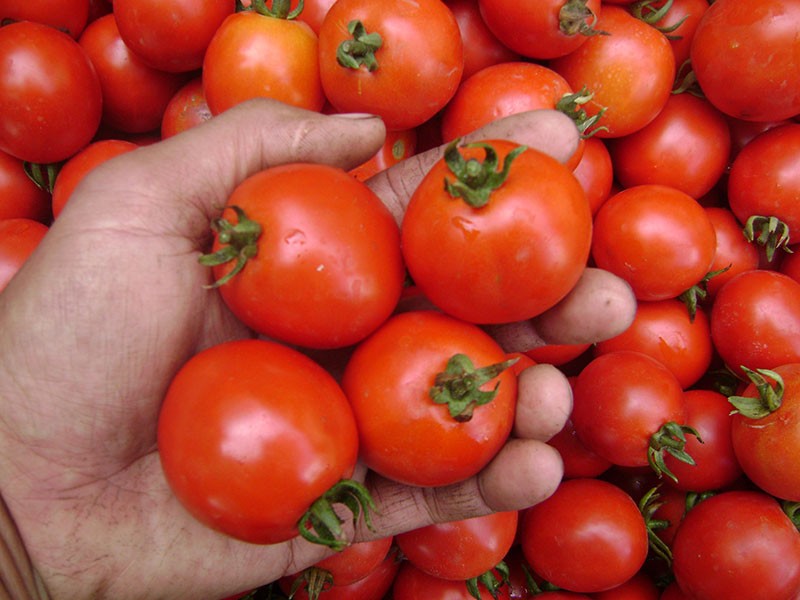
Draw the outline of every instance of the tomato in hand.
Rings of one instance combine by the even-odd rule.
[[[800,80],[797,76],[797,40],[800,33],[800,4],[794,1],[778,0],[715,0],[705,12],[695,32],[690,54],[693,71],[705,97],[721,111],[733,117],[753,121],[769,121],[793,117],[800,112]]]
[[[800,362],[800,283],[781,273],[757,269],[739,274],[724,284],[718,292],[711,308],[710,317],[711,335],[716,350],[725,363],[741,376],[740,366],[752,369],[771,369],[784,364]]]
[[[319,69],[325,97],[340,112],[363,112],[380,115],[388,129],[408,129],[416,127],[434,116],[453,96],[461,80],[463,71],[463,45],[457,21],[447,5],[439,0],[420,0],[412,3],[401,0],[338,0],[328,11],[319,30]]]
[[[49,229],[44,223],[27,218],[20,217],[0,220],[0,292],[5,289],[12,277],[16,274],[44,237]]]
[[[477,326],[434,311],[411,311],[396,314],[357,346],[345,368],[341,383],[351,404],[358,424],[361,458],[368,467],[387,478],[413,485],[438,486],[458,482],[476,474],[495,456],[510,434],[516,405],[517,381],[506,360],[506,355],[497,342]]]
[[[648,535],[643,516],[631,497],[613,484],[597,479],[574,479],[563,481],[552,496],[525,511],[520,526],[519,539],[524,555],[534,572],[548,582],[565,590],[584,593],[600,592],[620,585],[635,575],[643,565],[648,553]]]
[[[596,135],[605,138],[619,137],[637,131],[652,121],[662,109],[670,96],[675,75],[674,57],[668,41],[662,33],[631,15],[623,8],[609,5],[602,8],[595,28],[610,34],[591,36],[575,50],[550,62],[550,66],[567,80],[575,91],[586,87],[594,96],[583,107],[591,117],[603,111]]]
[[[502,139],[460,146],[453,142],[416,188],[408,204],[401,226],[401,243],[407,267],[416,285],[439,308],[459,318],[476,323],[506,323],[532,318],[553,306],[571,290],[585,269],[591,238],[591,213],[583,190],[568,168],[541,152]]]
[[[401,130],[388,131],[381,149],[367,161],[349,171],[358,181],[365,181],[374,175],[414,155],[416,150],[417,136],[416,128],[415,129]]]
[[[99,80],[87,53],[68,35],[50,26],[30,21],[22,21],[0,27],[0,146],[1,150],[21,160],[36,163],[52,163],[64,161],[90,142],[97,130],[101,120],[103,97]]]
[[[800,362],[778,366],[771,370],[749,371],[748,376],[750,383],[741,395],[728,398],[738,411],[732,418],[732,442],[736,457],[748,478],[761,489],[776,497],[794,502],[800,502],[800,464],[796,459],[800,450]]]
[[[272,98],[294,106],[314,111],[321,110],[325,102],[319,75],[318,58],[318,37],[305,22],[283,16],[272,16],[251,11],[230,14],[217,29],[207,48],[202,69],[202,78],[205,97],[212,114],[218,114],[246,100],[258,97]]]
[[[303,531],[309,507],[341,481],[352,476],[358,453],[358,434],[351,409],[339,385],[328,372],[300,352],[274,342],[248,339],[222,343],[199,352],[182,365],[168,388],[158,421],[158,448],[165,476],[178,501],[199,521],[234,538],[261,545],[289,540]]]
[[[703,500],[687,513],[677,531],[672,546],[674,575],[680,588],[691,598],[738,600],[750,600],[754,598],[768,598],[772,600],[795,600],[800,592],[800,533],[773,497],[758,491],[727,491]]]
[[[464,580],[477,578],[497,566],[508,552],[513,544],[517,533],[518,511],[503,511],[473,518],[430,525],[396,535],[396,542],[403,556],[421,570],[431,575],[445,579]]]
[[[703,280],[708,273],[713,260],[716,246],[715,231],[702,206],[693,198],[684,192],[668,186],[649,184],[631,187],[618,192],[606,201],[595,216],[592,244],[592,256],[598,267],[611,271],[629,282],[638,300],[661,300],[676,297]]]

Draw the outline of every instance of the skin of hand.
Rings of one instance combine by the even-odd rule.
[[[386,132],[380,119],[365,115],[329,116],[307,112],[268,100],[252,100],[180,135],[107,161],[84,179],[41,244],[0,297],[0,488],[38,573],[54,598],[220,598],[261,585],[317,562],[325,551],[299,539],[267,547],[234,541],[195,522],[173,498],[161,471],[155,437],[159,406],[169,382],[182,363],[199,350],[227,340],[252,336],[227,310],[216,292],[205,288],[211,273],[196,260],[211,240],[209,225],[235,186],[247,176],[272,165],[297,161],[323,162],[349,169],[368,159],[380,147]],[[375,532],[359,527],[352,534],[356,540],[385,536],[427,524],[529,506],[554,492],[563,469],[557,452],[542,442],[560,430],[572,406],[568,382],[552,367],[541,365],[528,369],[521,380],[517,434],[479,476],[444,489],[411,488],[369,475],[368,482],[376,501]],[[600,340],[624,330],[633,318],[636,304],[628,288],[608,273],[591,271],[563,303],[535,321],[505,334],[510,346],[586,338]],[[503,118],[470,138],[510,137],[564,159],[575,149],[578,132],[566,117],[551,110]],[[399,219],[412,188],[439,153],[429,151],[369,181]]]

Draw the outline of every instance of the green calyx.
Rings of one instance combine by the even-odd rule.
[[[248,7],[244,7],[240,0],[237,0],[237,12],[248,11],[252,11],[262,15],[277,18],[288,20],[292,20],[298,17],[301,13],[304,7],[304,0],[298,0],[298,3],[294,10],[291,9],[291,0],[273,0],[268,7],[266,0],[252,0]]]
[[[671,523],[667,520],[655,518],[655,514],[665,503],[660,500],[659,485],[647,491],[639,501],[638,506],[640,511],[643,516],[647,530],[649,546],[653,552],[655,556],[663,560],[669,567],[672,563],[672,553],[669,547],[657,533],[659,531],[668,528]]]
[[[790,235],[789,225],[773,216],[754,215],[749,217],[743,230],[744,234],[748,241],[757,243],[765,248],[767,260],[771,262],[777,249],[781,248],[788,253],[792,252],[788,246]]]
[[[383,41],[381,36],[378,32],[368,33],[360,20],[353,20],[348,23],[347,28],[352,37],[342,42],[337,49],[337,60],[340,65],[347,68],[358,69],[363,65],[371,72],[376,70],[380,66],[374,53],[382,47]]]
[[[312,543],[323,545],[336,551],[342,550],[350,544],[344,536],[343,528],[344,520],[335,512],[335,506],[340,505],[345,507],[352,515],[352,521],[354,525],[362,514],[368,528],[372,530],[370,511],[375,510],[375,504],[369,492],[363,484],[350,479],[342,479],[316,500],[298,522],[298,531],[303,538]]]
[[[652,26],[665,35],[667,39],[676,41],[683,38],[679,35],[672,35],[687,19],[689,15],[685,15],[681,20],[674,24],[669,26],[658,26],[657,23],[667,16],[673,5],[673,0],[668,0],[658,7],[656,0],[640,0],[629,7],[630,13],[638,19]]]
[[[503,164],[502,169],[498,170],[499,158],[496,151],[490,144],[483,142],[477,142],[464,145],[463,148],[482,148],[485,153],[483,161],[474,158],[464,159],[458,148],[459,139],[455,139],[445,148],[444,159],[447,166],[456,179],[452,180],[445,178],[444,185],[446,191],[454,198],[462,198],[470,207],[479,208],[484,206],[488,203],[491,193],[506,181],[512,164],[519,155],[526,150],[528,146],[518,146],[506,155]]]
[[[510,577],[510,569],[503,560],[492,569],[478,576],[466,580],[466,585],[468,593],[477,600],[482,600],[483,597],[480,589],[481,585],[494,599],[498,599],[498,592],[502,586],[508,584]]]
[[[588,0],[566,0],[559,11],[559,30],[566,35],[570,36],[578,34],[586,36],[601,35],[609,35],[607,31],[598,30],[594,28],[598,18],[597,16],[588,5]]]
[[[292,583],[289,594],[289,598],[293,598],[301,589],[305,589],[307,597],[311,600],[318,600],[321,594],[329,590],[334,585],[334,578],[332,573],[326,569],[315,566],[311,566],[303,570],[302,572]]]
[[[212,230],[217,233],[218,240],[222,247],[214,253],[204,254],[198,258],[199,263],[205,266],[215,267],[235,260],[235,266],[225,275],[207,287],[216,288],[228,282],[244,268],[248,260],[256,256],[258,250],[257,241],[261,234],[261,226],[256,222],[248,218],[242,209],[237,206],[229,207],[236,213],[238,221],[234,224],[221,217],[213,220],[211,224]]]
[[[27,177],[40,189],[48,193],[52,194],[56,178],[64,162],[42,164],[25,161],[23,164],[23,169]]]
[[[694,428],[673,422],[667,422],[655,433],[651,437],[648,452],[648,462],[660,478],[664,474],[676,483],[678,479],[667,466],[664,459],[666,455],[670,455],[684,463],[695,466],[695,461],[685,450],[686,434],[694,435],[702,444],[702,439]]]
[[[607,107],[603,107],[595,114],[590,116],[583,106],[593,99],[594,93],[589,91],[588,87],[584,86],[577,92],[564,94],[555,105],[555,109],[567,115],[575,124],[582,138],[587,139],[599,132],[609,130],[604,126],[596,126],[606,111]]]
[[[703,301],[708,297],[708,282],[713,278],[731,269],[732,263],[723,268],[707,273],[705,277],[696,284],[679,295],[678,298],[686,305],[691,323],[693,323],[696,316],[698,302]]]
[[[476,369],[469,357],[463,354],[455,354],[449,359],[444,371],[436,375],[434,385],[429,389],[429,394],[434,403],[438,404],[447,405],[451,417],[459,422],[465,422],[470,420],[476,407],[489,403],[496,397],[500,382],[496,384],[492,390],[486,391],[480,389],[483,385],[496,377],[505,370],[517,362],[518,358],[514,358],[509,360]]]
[[[743,366],[741,368],[756,388],[758,393],[756,397],[748,397],[732,395],[728,397],[728,401],[735,407],[734,412],[751,419],[760,419],[765,417],[779,409],[782,403],[784,388],[784,382],[780,375],[772,370],[764,369],[752,370]],[[773,380],[773,386],[766,378]]]

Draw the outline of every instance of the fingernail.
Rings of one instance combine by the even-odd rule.
[[[365,119],[370,119],[379,118],[377,115],[369,113],[336,113],[331,116],[354,120]]]

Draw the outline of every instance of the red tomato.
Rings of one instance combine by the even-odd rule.
[[[585,87],[595,95],[583,107],[592,117],[605,108],[599,124],[607,129],[598,129],[596,135],[605,138],[620,137],[641,129],[656,117],[669,98],[675,75],[674,57],[669,43],[664,35],[619,7],[604,5],[596,28],[611,34],[592,36],[577,49],[564,56],[551,61],[550,66],[564,77],[576,91]]]
[[[502,43],[489,29],[480,12],[478,0],[447,0],[446,3],[456,19],[462,37],[464,66],[462,78],[465,79],[474,73],[488,66],[517,60],[520,56]]]
[[[414,485],[428,486],[445,485],[466,479],[481,470],[504,444],[511,430],[516,403],[517,383],[515,374],[504,366],[506,354],[493,339],[476,326],[433,311],[410,311],[393,316],[374,333],[358,345],[345,369],[342,385],[353,407],[359,429],[361,458],[368,467],[390,479]],[[474,367],[473,375],[467,362]]]
[[[732,145],[731,158],[734,159],[743,148],[758,135],[772,128],[794,123],[793,119],[787,119],[772,121],[748,121],[727,116],[732,139]]]
[[[800,34],[800,4],[792,0],[715,0],[705,12],[696,30],[691,49],[692,68],[705,97],[723,112],[734,117],[754,121],[770,121],[793,117],[800,112],[800,80],[797,76],[797,39]]]
[[[114,0],[113,11],[121,37],[130,50],[149,66],[163,71],[174,72],[188,72],[202,67],[204,54],[214,34],[225,18],[236,10],[236,0],[172,0],[166,4],[160,0]]]
[[[646,573],[641,571],[622,584],[611,589],[593,594],[593,600],[658,600],[660,595],[659,589],[656,585],[655,581]]]
[[[572,289],[585,268],[591,237],[591,214],[584,192],[568,168],[541,152],[501,140],[459,147],[453,144],[429,171],[413,193],[402,221],[401,239],[406,265],[415,283],[435,305],[454,316],[477,323],[505,323],[531,318],[553,306]],[[480,165],[483,174],[471,185],[465,182],[466,170]],[[501,173],[511,152],[516,152],[504,181]],[[450,181],[449,190],[442,184]]]
[[[165,139],[210,119],[212,115],[205,99],[201,77],[196,77],[188,82],[177,91],[165,108],[161,124],[161,138]]]
[[[629,282],[638,300],[659,300],[676,297],[702,280],[708,273],[714,257],[716,242],[714,229],[702,206],[689,195],[674,188],[658,185],[641,185],[625,189],[614,195],[605,202],[595,216],[592,246],[592,256],[598,267],[611,271]]]
[[[15,218],[26,218],[43,222],[49,221],[51,215],[50,210],[50,195],[43,189],[36,185],[26,173],[23,161],[0,150],[0,220]]]
[[[732,420],[731,415],[732,408],[726,397],[716,391],[698,389],[685,391],[686,423],[697,431],[697,436],[688,436],[685,449],[697,464],[689,465],[670,456],[665,456],[665,462],[678,480],[671,484],[676,488],[689,492],[702,492],[718,490],[731,485],[740,477],[742,470],[734,450],[731,431]]]
[[[360,181],[365,181],[374,175],[415,154],[417,138],[416,129],[388,131],[381,149],[369,160],[351,170],[350,174]]]
[[[37,163],[54,163],[67,159],[88,143],[96,133],[100,122],[103,99],[99,80],[87,54],[70,36],[49,26],[29,21],[0,26],[0,149],[21,160]]]
[[[739,153],[731,165],[727,186],[729,207],[743,225],[748,225],[751,218],[760,217],[753,227],[751,238],[766,246],[768,259],[775,248],[800,241],[800,155],[800,122],[770,129],[754,138]],[[773,223],[775,218],[781,223]]]
[[[750,383],[741,396],[730,399],[739,410],[732,418],[732,442],[735,455],[748,478],[765,492],[785,500],[800,502],[800,465],[796,459],[800,450],[800,362],[777,366],[771,371],[750,374]]]
[[[577,435],[587,448],[617,465],[628,467],[643,467],[649,464],[661,472],[665,471],[658,462],[669,451],[659,439],[664,424],[685,425],[686,413],[683,391],[674,375],[658,361],[642,353],[633,351],[618,351],[602,355],[591,361],[579,374],[574,385],[573,409],[571,416]],[[666,436],[669,441],[676,441],[674,435],[668,431]]]
[[[526,111],[544,108],[555,109],[558,102],[564,95],[572,93],[572,89],[563,77],[551,69],[539,64],[517,61],[512,61],[489,66],[475,73],[461,83],[455,95],[444,109],[441,122],[442,138],[446,141],[451,141],[502,117]]]
[[[710,312],[711,335],[716,349],[723,361],[731,368],[738,372],[740,366],[756,369],[762,368],[771,369],[783,364],[800,362],[800,284],[784,274],[763,270],[753,270],[739,274],[725,284],[718,292]]]
[[[681,67],[689,58],[691,45],[699,23],[709,4],[708,0],[655,0],[646,2],[634,2],[632,8],[635,15],[643,19],[663,33],[668,38],[674,54],[676,66]]]
[[[211,253],[205,263],[213,266],[218,288],[227,305],[247,325],[260,334],[305,347],[318,348],[344,347],[358,342],[378,327],[393,311],[400,297],[405,276],[399,242],[399,231],[394,217],[376,195],[364,184],[340,169],[325,165],[295,163],[270,168],[253,175],[237,186],[228,199],[226,215],[231,220],[239,209],[246,216],[235,224],[227,220],[215,222],[217,233]],[[226,241],[232,226],[242,233]]]
[[[644,520],[635,502],[623,491],[612,484],[596,479],[573,479],[563,481],[551,497],[525,511],[520,526],[519,540],[525,557],[534,571],[546,581],[565,590],[584,593],[600,592],[620,585],[635,575],[643,565],[648,553],[647,531]]]
[[[706,287],[709,301],[716,297],[717,291],[729,280],[739,273],[758,268],[759,264],[759,251],[753,244],[749,243],[743,233],[742,227],[732,212],[726,207],[706,207],[705,210],[715,230],[716,244],[716,249],[713,261],[709,271],[716,274],[707,280]]]
[[[168,388],[158,420],[158,448],[165,476],[176,497],[199,521],[230,536],[253,543],[276,543],[298,536],[298,523],[312,504],[340,480],[351,476],[358,454],[357,429],[347,400],[337,382],[315,362],[289,347],[262,340],[240,340],[215,345],[193,356],[182,366]]]
[[[792,522],[773,498],[764,493],[752,491],[730,491],[715,495],[700,502],[686,514],[676,534],[673,544],[673,571],[679,586],[691,598],[738,600],[749,600],[753,598],[768,598],[772,600],[795,600],[800,592],[800,534]]]
[[[128,48],[120,36],[114,15],[108,14],[97,19],[87,26],[80,38],[79,42],[97,71],[102,89],[103,103],[103,123],[115,129],[129,133],[142,133],[158,129],[166,106],[174,94],[186,82],[183,74],[169,73],[149,67]]]
[[[595,356],[622,350],[631,350],[644,353],[659,361],[673,373],[683,388],[687,389],[698,381],[707,371],[712,361],[713,348],[708,317],[702,308],[697,309],[692,320],[685,302],[675,299],[668,299],[659,301],[639,302],[636,314],[632,323],[624,332],[613,338],[597,343],[595,347]]]
[[[396,542],[403,556],[422,571],[437,577],[454,580],[465,580],[479,577],[497,566],[508,552],[515,541],[518,519],[518,511],[504,511],[467,519],[431,525],[396,535]]]
[[[38,221],[21,217],[0,220],[0,293],[4,290],[12,278],[19,270],[44,237],[48,230],[47,226]]]
[[[319,65],[323,89],[328,100],[339,112],[366,112],[380,115],[388,129],[411,129],[434,116],[454,95],[463,73],[463,45],[458,24],[448,6],[439,0],[422,0],[411,3],[400,0],[337,0],[328,12],[319,31]]]
[[[563,462],[564,473],[563,477],[567,479],[597,477],[607,470],[611,466],[611,462],[588,449],[578,437],[571,420],[568,420],[564,428],[547,442],[559,452]]]
[[[16,21],[32,21],[53,27],[70,35],[73,39],[77,39],[87,23],[89,12],[89,0],[4,0],[0,10],[0,23],[7,20]]]
[[[507,46],[516,52],[526,57],[541,60],[550,59],[568,54],[578,48],[593,35],[598,35],[597,18],[601,8],[601,0],[541,0],[537,3],[535,11],[525,4],[509,0],[479,0],[480,12],[489,29]]]
[[[793,252],[784,256],[781,261],[779,271],[780,272],[790,277],[800,283],[800,253],[798,253],[798,248],[795,248]]]
[[[212,114],[218,114],[246,100],[257,97],[268,97],[295,106],[315,111],[322,110],[325,100],[319,76],[318,57],[319,46],[317,36],[307,24],[301,21],[269,16],[250,11],[229,15],[218,28],[210,42],[205,55],[202,70],[203,89]]]
[[[573,169],[573,173],[583,188],[589,202],[592,215],[596,215],[601,206],[611,195],[614,182],[614,171],[611,156],[606,144],[602,139],[593,136],[583,141],[584,148],[577,166]]]
[[[428,574],[406,561],[400,567],[392,587],[392,600],[475,600],[476,596],[470,593],[464,581],[443,579]],[[484,586],[478,586],[478,599],[483,600],[509,600],[509,587],[503,584],[493,594]]]
[[[68,160],[59,171],[53,187],[52,200],[52,212],[54,217],[58,217],[78,184],[93,168],[111,158],[138,148],[137,144],[123,140],[108,139],[92,142]]]
[[[697,199],[708,193],[717,183],[727,168],[731,145],[730,134],[727,119],[707,101],[687,93],[671,95],[662,110],[648,125],[629,135],[610,140],[609,147],[616,177],[624,187],[646,184],[662,184],[678,189]]]

